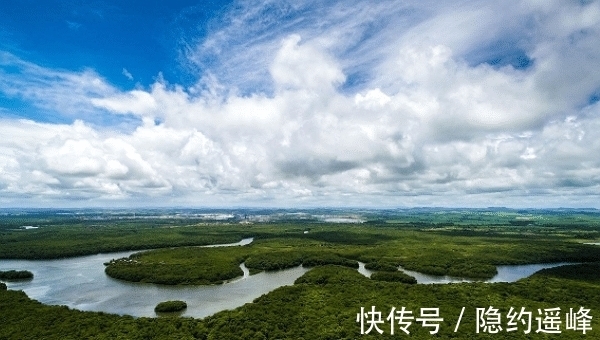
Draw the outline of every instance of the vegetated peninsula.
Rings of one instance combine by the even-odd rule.
[[[543,263],[600,261],[600,247],[582,243],[600,236],[597,232],[582,227],[566,224],[558,229],[554,223],[560,221],[559,217],[539,219],[532,218],[528,225],[515,225],[511,223],[522,214],[461,214],[454,212],[435,214],[412,212],[405,217],[400,213],[386,220],[381,218],[363,223],[342,224],[294,221],[218,226],[229,233],[244,232],[254,237],[254,243],[241,247],[216,248],[182,247],[152,250],[107,262],[106,273],[111,277],[128,281],[176,285],[181,284],[219,284],[243,275],[240,264],[244,263],[252,275],[261,271],[279,270],[298,266],[313,267],[331,264],[353,268],[358,268],[358,261],[364,262],[366,269],[383,273],[372,276],[373,280],[405,282],[410,284],[413,280],[398,273],[386,274],[382,272],[397,272],[400,265],[405,269],[431,275],[449,276],[477,280],[487,280],[497,274],[496,266]],[[217,230],[206,226],[189,226],[173,232],[194,232],[198,229]],[[308,225],[311,229],[309,233],[304,233]]]

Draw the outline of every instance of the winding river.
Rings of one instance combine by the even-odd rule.
[[[84,311],[96,311],[140,317],[155,317],[154,307],[160,302],[168,300],[185,300],[189,306],[182,315],[191,317],[202,318],[224,310],[236,308],[252,301],[256,298],[281,286],[292,285],[294,281],[309,270],[301,266],[276,272],[263,272],[250,276],[248,270],[242,263],[241,267],[244,272],[244,276],[222,285],[202,286],[169,286],[152,284],[130,283],[113,279],[105,274],[103,263],[130,255],[138,251],[115,252],[72,258],[49,260],[0,260],[0,270],[30,270],[34,275],[34,279],[27,281],[7,282],[8,289],[22,290],[31,298],[50,305],[64,305]],[[531,275],[540,269],[558,266],[566,263],[539,264],[512,266],[498,266],[498,275],[486,282],[512,282]],[[459,278],[431,276],[399,268],[408,274],[415,277],[419,283],[444,283],[469,281]],[[243,246],[253,242],[250,238],[231,244],[213,245],[205,247]],[[364,263],[359,262],[359,272],[369,278],[372,272],[364,268]]]
[[[139,251],[128,251],[115,253],[101,254],[73,258],[50,260],[0,260],[0,270],[30,270],[34,275],[34,279],[29,281],[6,282],[9,289],[22,290],[31,298],[50,305],[66,305],[73,308],[86,311],[100,311],[117,314],[126,314],[139,317],[151,317],[156,316],[154,309],[157,303],[168,300],[185,300],[189,308],[181,315],[202,318],[223,310],[236,308],[252,301],[258,297],[284,285],[290,285],[309,269],[298,267],[276,272],[263,272],[250,276],[245,266],[241,265],[244,276],[222,285],[200,286],[171,286],[125,282],[111,278],[104,273],[104,262],[130,255]],[[208,247],[223,246],[242,246],[252,242],[251,238],[234,244],[214,245]]]
[[[408,275],[412,276],[416,279],[418,284],[443,284],[465,282],[484,282],[488,283],[505,282],[514,282],[530,276],[536,272],[543,269],[557,267],[557,266],[573,264],[565,262],[563,263],[531,264],[523,265],[511,265],[497,266],[497,274],[489,280],[481,281],[471,280],[459,277],[430,275],[408,270],[401,267],[398,268],[400,270]],[[358,272],[367,277],[370,277],[373,271],[365,268],[365,263],[359,262]]]

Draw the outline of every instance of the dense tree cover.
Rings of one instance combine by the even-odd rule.
[[[95,339],[99,340],[120,339],[144,340],[149,339],[203,339],[202,334],[207,334],[204,325],[197,320],[182,318],[135,318],[128,316],[121,316],[104,313],[76,311],[63,306],[47,306],[28,298],[24,292],[7,290],[9,291],[0,291],[0,331],[0,339],[54,339],[58,340],[67,339]]]
[[[455,230],[468,229],[472,226],[490,226],[489,230],[493,232],[499,226],[505,227],[515,226],[520,230],[527,229],[536,230],[541,226],[554,227],[572,234],[580,233],[590,239],[600,239],[597,228],[600,224],[600,211],[593,209],[589,210],[583,209],[514,209],[500,208],[466,209],[414,208],[401,211],[381,211],[370,213],[371,220],[377,220],[389,223],[400,223],[410,225],[436,226]]]
[[[173,300],[171,301],[167,301],[161,302],[157,304],[154,310],[157,313],[168,313],[179,312],[185,310],[187,307],[187,303],[183,301],[177,300]]]
[[[241,247],[221,248],[186,247],[173,249],[161,249],[133,254],[129,257],[110,261],[105,268],[106,274],[114,278],[134,282],[147,282],[170,285],[183,284],[219,284],[236,277],[243,275],[243,271],[238,265],[244,261],[244,253],[239,251]]]
[[[394,263],[387,262],[383,260],[375,260],[377,261],[372,261],[365,264],[365,268],[374,271],[382,271],[393,272],[398,271],[398,269],[399,265]]]
[[[29,271],[24,270],[20,271],[12,270],[8,270],[10,271],[0,271],[0,280],[8,280],[6,281],[15,280],[24,280],[33,279],[33,273]]]
[[[205,320],[211,336],[218,339],[243,339],[263,336],[268,339],[395,339],[409,336],[397,331],[395,335],[390,335],[390,323],[386,321],[380,325],[383,335],[373,331],[368,335],[361,335],[357,316],[363,306],[367,311],[373,306],[382,313],[383,321],[395,307],[397,311],[403,307],[413,312],[414,317],[419,317],[420,308],[439,308],[439,315],[443,318],[438,335],[429,335],[430,330],[414,320],[409,329],[411,339],[544,339],[553,337],[542,333],[536,333],[538,309],[561,307],[562,312],[583,307],[590,309],[593,315],[599,306],[600,297],[596,294],[600,281],[593,283],[581,281],[576,278],[561,279],[550,273],[516,283],[503,284],[466,283],[443,285],[408,285],[390,282],[379,282],[365,278],[352,270],[341,267],[325,266],[313,269],[297,280],[294,286],[280,288],[256,300],[251,304],[229,312],[220,313]],[[502,325],[506,330],[506,315],[510,307],[521,308],[531,311],[534,319],[531,334],[526,335],[521,324],[516,332],[509,333],[505,331],[494,334],[476,333],[476,308],[496,308],[503,314]],[[563,313],[562,333],[555,338],[566,339],[596,338],[600,333],[595,327],[598,320],[592,322],[593,330],[583,335],[581,331],[566,330]],[[465,310],[458,332],[453,332],[463,306]],[[591,300],[584,300],[584,296],[589,296]]]
[[[268,271],[279,270],[303,265],[307,267],[329,264],[335,264],[358,269],[358,262],[340,255],[337,251],[342,251],[340,247],[329,248],[323,247],[321,243],[310,240],[284,239],[259,239],[253,244],[242,247],[218,248],[209,248],[189,247],[148,251],[134,254],[129,257],[108,262],[105,271],[110,277],[133,282],[148,282],[162,284],[219,284],[243,275],[240,265],[243,261],[252,274],[262,271]]]
[[[368,269],[372,262],[380,263],[378,271],[384,270],[381,264],[400,265],[407,269],[435,275],[447,275],[479,279],[488,279],[496,274],[496,265],[550,262],[587,262],[600,260],[600,248],[573,242],[580,240],[581,234],[592,235],[598,231],[592,227],[528,226],[524,227],[462,226],[441,226],[423,223],[410,226],[405,223],[393,224],[346,225],[310,224],[310,232],[305,235],[306,225],[294,223],[280,224],[234,225],[219,224],[178,226],[162,221],[133,220],[117,224],[98,226],[87,223],[72,225],[44,225],[38,229],[23,231],[8,231],[4,228],[0,235],[0,258],[50,258],[116,250],[199,245],[210,243],[226,243],[238,241],[243,237],[255,237],[256,243],[271,242],[261,251],[258,245],[252,245],[252,251],[241,253],[233,247],[221,255],[229,260],[219,259],[219,266],[202,265],[202,260],[186,261],[173,257],[165,261],[163,253],[147,263],[118,263],[123,266],[109,266],[106,271],[113,277],[136,282],[141,281],[175,284],[218,283],[242,275],[239,264],[244,261],[252,273],[262,270],[273,270],[297,266],[301,260],[307,266],[330,263],[354,266],[356,259],[368,263]],[[181,250],[189,257],[196,257],[187,250]],[[211,249],[208,253],[219,252]]]
[[[179,226],[156,224],[152,221],[141,220],[134,223],[101,226],[81,224],[57,225],[50,225],[31,230],[5,230],[0,233],[0,258],[13,259],[45,259],[69,257],[93,254],[105,252],[199,245],[232,243],[237,242],[248,235],[244,229],[213,226],[197,225]]]
[[[395,238],[393,234],[365,228],[358,228],[362,231],[359,233],[355,232],[356,228],[350,231],[339,228],[332,229],[330,228],[326,229],[320,228],[319,229],[313,228],[310,233],[302,235],[305,237],[311,239],[335,244],[354,245],[373,245],[383,243],[388,240],[394,239]]]
[[[358,252],[358,260],[368,263],[382,259],[393,264],[399,263],[406,269],[434,275],[446,275],[478,279],[488,279],[496,275],[496,265],[511,265],[533,263],[572,262],[589,262],[600,261],[600,247],[573,242],[570,238],[563,235],[561,230],[558,236],[554,234],[533,236],[528,234],[515,234],[513,228],[508,228],[505,234],[497,230],[493,235],[488,235],[484,232],[474,231],[472,236],[454,235],[445,230],[406,230],[398,238],[370,248],[365,247],[363,251]]]
[[[306,256],[303,261],[303,265],[307,267],[321,266],[330,264],[354,268],[360,267],[357,261],[348,259],[335,253],[320,252],[322,253],[314,253]]]
[[[312,226],[310,233],[304,235],[303,228],[293,225],[257,225],[244,227],[246,233],[255,232],[255,242],[245,247],[215,248],[204,248],[190,247],[161,249],[133,255],[129,258],[110,262],[105,272],[112,277],[133,282],[150,282],[164,284],[218,284],[242,275],[239,265],[244,262],[252,274],[264,270],[278,270],[303,265],[307,267],[329,264],[334,264],[356,268],[359,260],[365,262],[367,269],[378,271],[396,271],[399,264],[406,269],[434,275],[446,275],[474,279],[488,279],[497,274],[496,265],[562,262],[587,262],[600,261],[600,247],[574,242],[562,232],[543,234],[538,237],[531,237],[527,231],[524,235],[516,234],[512,227],[499,227],[491,234],[475,229],[469,237],[460,232],[453,236],[447,229],[431,228],[408,229],[377,226],[335,225]],[[354,235],[360,242],[345,244]],[[230,225],[228,232],[233,233],[237,229]]]
[[[267,271],[271,271],[284,269],[294,267],[301,265],[303,261],[303,257],[301,253],[295,250],[273,250],[275,251],[260,252],[250,255],[245,262],[246,267],[252,270],[252,273],[263,270]]]
[[[552,262],[591,262],[600,260],[600,247],[580,244],[581,240],[600,236],[600,228],[597,220],[584,214],[559,216],[549,214],[538,217],[532,215],[537,223],[524,226],[510,226],[509,221],[526,212],[450,212],[430,214],[409,211],[404,214],[406,220],[381,220],[388,222],[358,225],[303,223],[269,223],[244,225],[216,223],[210,224],[186,224],[194,221],[161,219],[137,219],[122,221],[64,221],[43,216],[49,221],[35,220],[41,228],[30,230],[17,230],[10,226],[4,226],[0,215],[0,258],[53,258],[122,250],[174,247],[236,242],[245,237],[254,237],[256,241],[284,241],[288,248],[299,248],[309,243],[311,249],[300,254],[290,254],[287,260],[263,262],[248,257],[260,253],[263,258],[268,251],[245,254],[252,272],[297,266],[299,256],[306,258],[313,253],[334,254],[348,260],[357,260],[367,263],[378,261],[402,266],[407,269],[435,275],[447,275],[486,280],[496,275],[496,265]],[[241,273],[237,268],[229,267],[210,281],[215,282]],[[132,273],[129,280],[144,281],[139,275]],[[505,225],[500,227],[493,224],[495,215]],[[468,223],[482,221],[483,225],[473,225]],[[466,222],[456,223],[459,218],[466,218]],[[164,278],[165,282],[183,281]],[[32,221],[22,220],[17,223],[28,223]],[[131,266],[131,272],[140,270]]]

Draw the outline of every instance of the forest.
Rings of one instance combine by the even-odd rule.
[[[0,339],[354,339],[388,339],[405,337],[415,339],[594,339],[600,336],[597,312],[600,306],[600,246],[589,244],[600,240],[600,219],[594,214],[541,212],[537,215],[529,211],[502,217],[492,223],[488,214],[468,214],[467,222],[458,221],[454,212],[444,220],[444,214],[382,214],[360,224],[337,224],[314,221],[282,221],[242,224],[235,221],[200,223],[194,220],[156,221],[149,219],[109,220],[101,227],[91,220],[45,219],[40,225],[33,220],[0,222],[0,258],[53,258],[118,249],[149,249],[106,264],[106,273],[121,280],[177,285],[217,284],[242,275],[239,265],[243,262],[252,274],[302,265],[311,268],[292,285],[278,288],[246,305],[201,319],[176,316],[135,318],[98,312],[84,312],[61,306],[49,306],[30,299],[23,292],[8,290],[0,283]],[[400,267],[424,273],[483,279],[492,278],[498,265],[553,262],[579,263],[544,270],[513,283],[490,283],[478,282],[432,285],[416,284],[413,278],[396,269]],[[198,246],[213,243],[232,243],[247,237],[255,238],[250,245],[224,248],[203,248]],[[520,214],[533,215],[529,224],[510,223]],[[358,261],[374,272],[370,278],[357,273]],[[17,225],[36,225],[38,229],[20,230]],[[373,322],[376,314],[381,322]],[[437,317],[426,313],[436,311]]]
[[[265,270],[278,270],[298,266],[312,267],[330,264],[358,268],[358,261],[366,263],[365,268],[380,272],[397,271],[399,266],[410,270],[433,275],[445,275],[483,280],[491,278],[497,273],[496,266],[536,263],[573,262],[589,262],[600,261],[600,247],[574,242],[562,233],[539,235],[534,238],[514,233],[512,227],[492,233],[474,228],[468,236],[464,229],[454,234],[444,227],[434,229],[369,225],[313,225],[310,232],[305,234],[299,225],[264,225],[245,227],[247,232],[254,231],[255,241],[246,247],[215,248],[183,247],[154,250],[134,254],[127,258],[115,260],[107,264],[106,272],[109,276],[127,281],[166,284],[218,284],[242,275],[239,265],[243,262],[254,273]],[[378,274],[375,278],[391,280],[390,274]]]

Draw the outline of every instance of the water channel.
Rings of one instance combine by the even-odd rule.
[[[430,275],[408,270],[401,267],[398,268],[400,270],[408,275],[412,276],[416,279],[418,284],[441,284],[465,282],[484,282],[488,283],[505,282],[514,282],[530,276],[536,272],[543,269],[557,267],[557,266],[573,264],[565,262],[563,263],[531,264],[523,265],[513,265],[497,266],[497,274],[489,280],[481,281],[471,280],[459,277]],[[367,277],[370,277],[373,271],[365,268],[365,263],[359,262],[358,272]]]
[[[90,255],[81,257],[50,260],[0,260],[0,270],[29,270],[35,275],[33,280],[25,281],[7,282],[8,289],[22,290],[31,298],[50,305],[65,305],[79,310],[90,311],[101,311],[115,314],[151,317],[155,316],[154,307],[160,302],[168,300],[182,300],[187,302],[189,308],[181,315],[202,318],[223,310],[236,308],[252,301],[258,297],[284,285],[292,285],[294,281],[309,270],[301,266],[276,272],[263,272],[250,276],[244,264],[240,266],[244,272],[244,276],[222,285],[202,286],[171,286],[125,282],[108,277],[104,272],[104,262],[128,256],[138,251],[127,251],[114,253]],[[562,265],[566,263],[538,264],[498,267],[498,275],[486,282],[512,282],[531,275],[541,269]],[[436,283],[467,282],[460,278],[431,276],[399,268],[408,274],[415,277],[419,283]],[[216,245],[208,246],[243,246],[252,242],[251,238],[234,244]],[[364,263],[359,262],[359,272],[369,278],[372,272],[364,268]]]
[[[7,282],[8,289],[22,290],[31,298],[50,305],[66,305],[73,308],[86,311],[100,311],[117,314],[126,314],[140,317],[145,316],[151,317],[156,316],[154,309],[157,303],[168,300],[182,300],[187,302],[189,308],[181,315],[202,318],[223,310],[236,308],[252,301],[258,297],[284,285],[290,285],[309,269],[298,267],[276,272],[264,272],[250,276],[245,266],[241,265],[244,276],[226,284],[206,286],[171,286],[125,282],[111,278],[104,273],[104,262],[128,256],[138,251],[128,251],[54,260],[0,260],[0,270],[29,270],[35,275],[33,280],[25,281]],[[242,246],[250,243],[253,239],[245,239],[238,243],[217,246]]]

